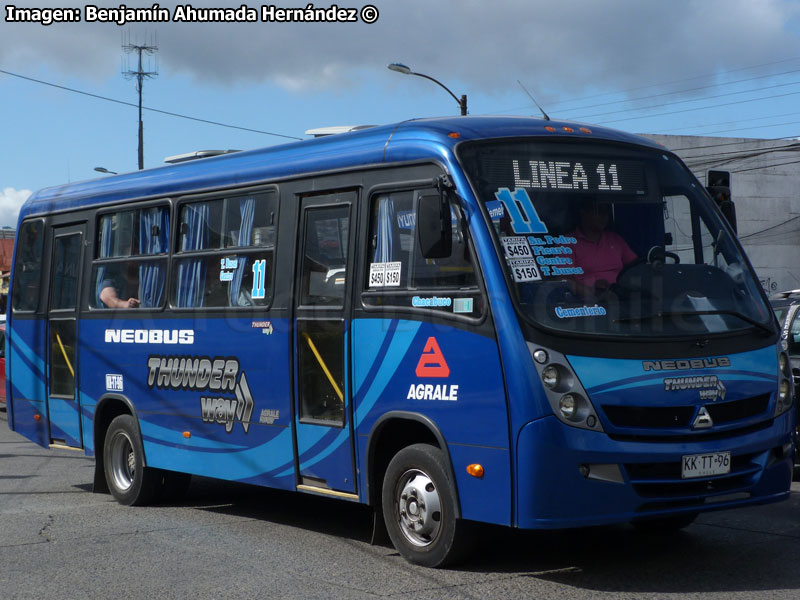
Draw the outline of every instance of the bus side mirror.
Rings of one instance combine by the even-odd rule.
[[[442,193],[421,195],[418,197],[416,221],[419,243],[422,256],[427,259],[449,257],[452,251],[452,222],[450,208],[446,195]]]
[[[726,218],[731,227],[736,234],[737,230],[737,223],[735,205],[731,198],[731,192],[729,187],[725,186],[707,186],[707,190]]]

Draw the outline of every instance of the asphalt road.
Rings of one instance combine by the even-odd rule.
[[[370,515],[364,507],[333,500],[202,479],[196,480],[180,506],[122,507],[108,496],[90,493],[94,463],[77,452],[43,450],[7,429],[4,412],[0,412],[0,595],[1,599],[144,598],[148,600],[179,598],[303,598],[399,598],[419,600],[439,598],[714,598],[800,598],[800,484],[795,483],[791,500],[782,504],[704,515],[684,532],[664,537],[645,537],[626,525],[548,533],[487,529],[481,533],[478,551],[468,563],[452,570],[433,570],[408,565],[392,548],[368,544]]]

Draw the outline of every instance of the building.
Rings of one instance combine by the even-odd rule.
[[[708,171],[726,171],[730,173],[730,188],[736,207],[739,237],[754,267],[765,290],[769,293],[781,290],[800,288],[800,141],[796,139],[773,140],[644,134],[649,138],[665,146],[680,156],[702,183],[708,184]]]

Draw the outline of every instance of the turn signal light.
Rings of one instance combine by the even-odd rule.
[[[457,139],[461,137],[459,133],[455,132],[450,132],[448,135],[448,137],[455,139]]]
[[[33,418],[34,418],[34,420],[38,422],[41,421],[41,417],[42,418],[40,414],[35,414]]]
[[[184,432],[183,433],[183,437],[188,439],[191,438],[191,432],[187,431],[186,431]]]
[[[479,478],[483,477],[485,472],[483,466],[479,464],[469,464],[466,469],[469,474],[474,477]]]

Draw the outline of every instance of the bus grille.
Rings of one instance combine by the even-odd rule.
[[[704,430],[694,431],[684,434],[652,434],[648,435],[636,434],[624,434],[608,433],[608,437],[615,441],[651,443],[653,442],[660,443],[688,443],[700,441],[711,441],[727,439],[761,431],[767,429],[772,426],[774,419],[769,419],[750,425],[720,431],[710,430]]]
[[[712,502],[715,496],[727,496],[738,493],[745,494],[753,484],[762,467],[757,461],[758,453],[731,457],[731,470],[729,474],[697,479],[681,479],[681,463],[677,461],[662,463],[636,463],[624,465],[629,480],[637,494],[647,501],[639,510],[653,510],[670,507],[700,505]]]
[[[669,407],[634,406],[602,405],[602,408],[611,424],[617,428],[679,429],[689,427],[697,409],[695,405]],[[719,403],[709,403],[705,405],[715,425],[723,424],[754,417],[763,413],[767,410],[770,398],[770,393],[734,401]]]

